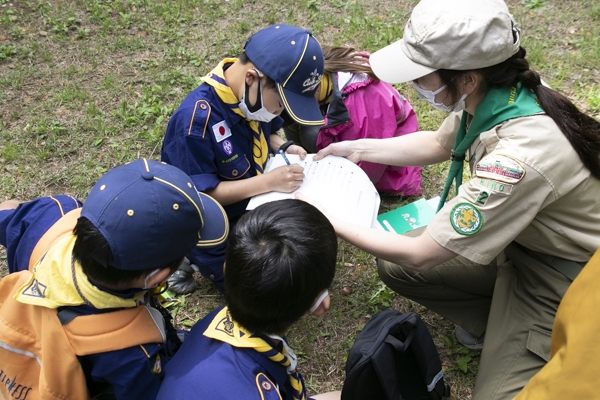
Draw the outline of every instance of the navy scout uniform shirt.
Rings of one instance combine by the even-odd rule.
[[[292,400],[292,395],[286,395],[284,389],[290,383],[286,367],[270,360],[265,356],[250,348],[238,348],[224,342],[207,337],[203,335],[217,314],[224,306],[220,306],[196,323],[180,349],[165,369],[165,378],[156,400],[228,399],[285,400]],[[263,365],[269,365],[268,371]]]
[[[253,159],[253,133],[246,120],[232,111],[229,105],[224,104],[211,85],[203,83],[186,97],[169,121],[161,150],[161,160],[181,169],[191,177],[198,191],[204,192],[213,189],[222,181],[229,181],[249,178],[257,175]],[[213,273],[222,275],[222,263],[224,259],[225,244],[209,249],[195,249],[191,256],[193,262],[200,266],[217,262],[217,268]],[[231,227],[236,223],[238,218],[244,213],[249,199],[238,202],[224,207]],[[279,116],[269,123],[259,122],[269,145],[270,135],[276,133],[282,126],[283,120]]]
[[[168,348],[170,344],[167,339],[167,343],[151,343],[103,353],[92,354],[80,357],[81,362],[92,398],[102,390],[107,390],[117,399],[149,399],[154,398],[160,387],[164,374],[162,366],[169,361],[172,351]],[[82,203],[77,199],[64,195],[48,197],[42,197],[20,205],[17,209],[0,211],[0,245],[6,247],[9,272],[16,272],[28,269],[29,260],[34,247],[46,231],[59,219],[73,209],[81,207]],[[79,315],[95,314],[113,311],[113,309],[98,309],[91,306],[83,305],[63,308],[74,310]],[[126,293],[110,293],[122,297],[127,297]],[[131,295],[140,290],[133,290]]]

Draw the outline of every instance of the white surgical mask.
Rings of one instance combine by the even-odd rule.
[[[247,98],[249,91],[249,86],[245,82],[245,88],[244,93],[240,102],[239,107],[242,111],[246,118],[246,119],[263,122],[269,122],[278,116],[269,112],[264,106],[262,95],[262,87],[260,78],[261,74],[258,70],[254,69],[257,73],[258,77],[257,102],[254,106],[250,105]],[[260,107],[255,111],[250,111],[250,108],[255,108]]]
[[[158,284],[153,286],[154,287],[148,287],[148,283],[147,282],[149,278],[150,278],[159,272],[162,269],[155,269],[147,275],[146,276],[144,281],[144,285],[143,289],[146,290],[157,288]]]
[[[413,86],[419,98],[426,101],[431,105],[436,108],[442,111],[451,112],[461,111],[465,109],[465,100],[468,94],[463,94],[457,102],[452,105],[446,105],[443,103],[437,103],[435,100],[435,96],[445,89],[448,85],[444,85],[438,89],[434,91],[429,90],[421,88],[418,84],[413,81]]]
[[[317,310],[324,300],[329,294],[327,289],[325,289],[321,294],[319,297],[311,307],[309,310],[309,314],[311,314],[315,312]]]

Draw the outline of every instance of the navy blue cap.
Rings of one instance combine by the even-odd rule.
[[[297,122],[304,125],[322,125],[324,122],[315,92],[318,88],[322,78],[324,69],[324,60],[322,50],[318,42],[312,35],[311,31],[293,26],[278,24],[262,29],[251,37],[244,46],[245,52],[249,59],[258,69],[276,82],[279,94],[288,113]]]
[[[229,228],[225,211],[213,198],[197,191],[190,177],[178,168],[160,162],[143,159],[137,160],[110,170],[94,185],[82,207],[81,216],[87,218],[100,232],[108,242],[115,261],[108,266],[124,270],[140,270],[161,267],[183,256],[197,246],[211,247],[223,243],[227,236]]]

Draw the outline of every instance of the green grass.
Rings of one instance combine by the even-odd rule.
[[[277,22],[309,27],[322,44],[349,45],[372,52],[400,38],[406,21],[417,0],[386,1],[378,0],[299,0],[293,3],[270,0],[54,0],[0,1],[0,200],[11,199],[25,200],[49,194],[66,193],[84,198],[95,181],[108,169],[138,157],[159,158],[160,142],[170,115],[186,95],[221,58],[239,55],[246,39],[258,29]],[[332,289],[332,310],[322,318],[303,318],[290,332],[291,343],[300,356],[300,366],[311,392],[339,389],[343,381],[345,357],[355,337],[369,317],[378,311],[389,307],[421,313],[438,346],[454,400],[470,397],[479,358],[456,343],[451,323],[385,288],[378,278],[373,258],[340,240],[338,269]],[[531,65],[552,86],[573,99],[580,108],[600,118],[600,6],[596,0],[550,2],[545,0],[507,1],[522,30],[522,42]],[[178,325],[188,327],[223,300],[206,281],[200,280],[200,289],[172,306]],[[416,98],[410,84],[397,86],[416,109],[421,129],[435,130],[445,116]],[[445,179],[448,163],[423,169],[424,197],[438,196]],[[416,199],[403,197],[382,196],[382,212]],[[343,295],[342,288],[351,289],[351,294]]]

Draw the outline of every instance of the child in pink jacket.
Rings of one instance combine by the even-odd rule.
[[[315,152],[334,142],[364,138],[386,138],[404,135],[418,130],[416,114],[408,101],[389,84],[378,80],[373,73],[368,63],[369,54],[349,47],[340,47],[322,46],[325,60],[325,69],[319,99],[324,116],[325,124],[317,127],[292,124],[285,127],[286,138],[304,146],[309,152]],[[391,166],[360,161],[359,166],[365,171],[378,190],[408,196],[421,194],[421,167],[407,167]]]

